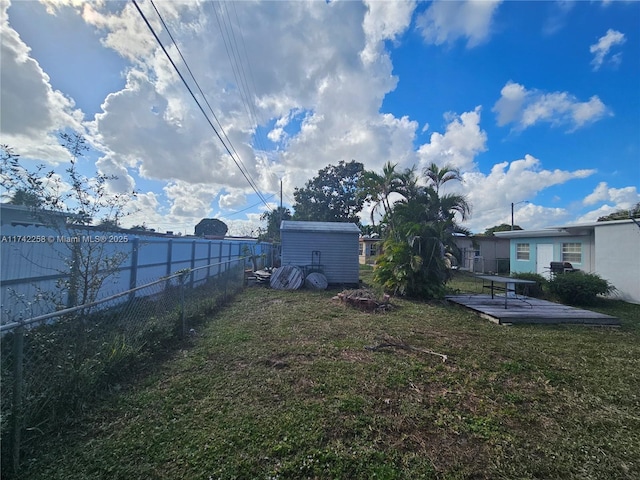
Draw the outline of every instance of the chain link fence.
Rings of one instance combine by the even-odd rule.
[[[1,392],[2,478],[9,478],[37,447],[38,440],[55,429],[69,422],[106,392],[117,390],[136,373],[184,340],[211,314],[243,288],[247,257],[236,258],[192,269],[188,268],[155,281],[92,303],[6,324],[1,326]]]

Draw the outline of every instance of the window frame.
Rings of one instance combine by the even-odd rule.
[[[563,263],[564,261],[574,264],[582,264],[582,243],[578,242],[563,242],[562,245],[561,255]],[[571,248],[575,248],[577,245],[577,251],[571,251]]]
[[[530,256],[531,249],[530,247],[530,243],[516,243],[515,250],[516,256],[516,260],[519,261],[530,261],[531,257]],[[526,259],[525,257],[524,259],[525,255],[526,253]]]

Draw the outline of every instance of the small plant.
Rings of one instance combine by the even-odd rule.
[[[596,302],[598,295],[606,295],[614,292],[615,287],[606,280],[596,274],[579,272],[572,272],[574,273],[560,274],[555,276],[549,283],[549,289],[552,294],[557,296],[561,302],[576,305],[589,305]]]
[[[524,272],[520,273],[515,273],[511,275],[514,278],[526,280],[531,280],[536,282],[536,285],[526,284],[516,284],[516,293],[521,294],[536,298],[543,298],[545,294],[545,289],[548,285],[548,281],[546,278],[539,274],[531,272]]]

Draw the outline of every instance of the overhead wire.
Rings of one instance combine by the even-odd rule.
[[[265,206],[271,210],[263,195],[255,184],[249,173],[244,166],[240,158],[212,109],[204,94],[176,43],[152,0],[150,2],[157,14],[170,37],[199,91],[203,97],[220,128],[222,135],[220,134],[207,114],[183,75],[170,55],[136,0],[131,0],[145,23],[183,83],[191,96],[227,152],[246,180]],[[223,134],[229,144],[228,146],[223,138]]]
[[[243,209],[235,211],[225,215],[225,217],[231,217],[235,215],[251,209],[261,204],[261,202],[259,202]],[[267,200],[273,198],[276,194],[272,194],[266,197]]]
[[[234,50],[231,40],[233,33],[232,23],[229,19],[229,27],[223,13],[225,12],[221,11],[222,17],[222,21],[217,10],[213,5],[213,3],[209,3],[216,17],[220,31],[221,31],[225,49],[231,65],[232,71],[241,100],[247,114],[251,122],[253,123],[252,115],[249,109],[248,104],[246,85],[241,70],[241,64],[238,59],[237,48]],[[226,7],[225,3],[220,1],[219,5]],[[227,19],[228,17],[228,10],[227,12]]]
[[[157,8],[152,0],[150,1],[157,15],[175,47],[190,75],[217,123],[224,136],[228,142],[231,148],[236,155],[242,172],[242,168],[246,174],[245,178],[248,177],[248,181],[263,203],[268,207],[263,196],[242,160],[241,156],[239,155],[225,131],[208,101],[198,82],[192,72],[189,66],[171,32]]]
[[[251,87],[247,81],[244,69],[244,63],[240,64],[242,68],[242,75],[244,78],[246,88],[249,94],[253,93],[253,97],[257,99],[257,91],[252,67],[252,63],[249,59],[248,53],[244,39],[244,35],[242,31],[242,26],[237,11],[235,2],[232,2],[234,14],[242,43],[244,54],[246,60],[247,68],[249,72],[249,78],[251,81]],[[253,121],[256,132],[256,139],[264,151],[266,151],[266,147],[262,141],[262,136],[257,134],[260,123],[255,107],[255,102],[249,100],[248,104],[253,115]],[[230,22],[236,50],[238,50],[233,23]],[[252,88],[254,92],[250,92]],[[226,2],[225,4],[225,10],[226,8]]]
[[[220,7],[220,14],[212,1],[209,6],[215,15],[229,61],[236,83],[240,97],[255,133],[254,138],[259,149],[264,152],[268,152],[265,142],[266,134],[259,128],[260,120],[255,107],[255,102],[250,98],[257,98],[257,92],[254,74],[247,50],[242,27],[235,3],[232,2],[234,16],[241,41],[245,62],[242,62],[242,54],[239,48],[233,21],[230,16],[227,2],[216,2]],[[249,80],[247,80],[246,70],[249,70]],[[246,62],[247,68],[243,67]]]

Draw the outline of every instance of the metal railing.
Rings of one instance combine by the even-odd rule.
[[[2,478],[8,478],[19,470],[22,458],[36,448],[38,439],[66,422],[106,391],[115,390],[132,373],[153,363],[154,359],[175,345],[188,339],[202,323],[235,293],[243,288],[247,257],[239,257],[191,269],[187,268],[146,284],[91,303],[1,325],[1,376]]]

